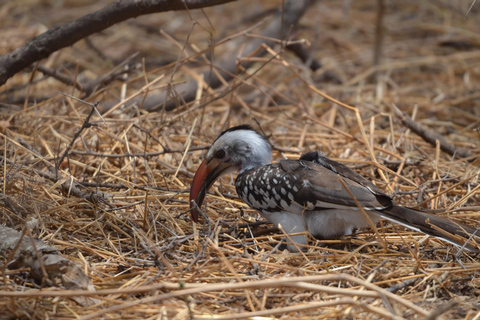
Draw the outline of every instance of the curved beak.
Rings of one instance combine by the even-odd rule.
[[[198,222],[199,209],[203,203],[206,193],[210,187],[219,176],[233,164],[229,163],[221,162],[214,158],[210,161],[204,160],[199,167],[192,181],[189,199],[192,219],[194,222]]]

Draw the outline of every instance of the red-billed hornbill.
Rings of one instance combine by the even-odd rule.
[[[355,229],[367,227],[371,225],[354,200],[357,200],[373,223],[377,223],[381,217],[393,221],[417,231],[438,237],[457,245],[463,245],[476,230],[468,226],[462,225],[441,217],[396,205],[390,197],[372,183],[346,166],[325,157],[316,151],[307,153],[297,160],[284,160],[271,164],[272,154],[271,146],[267,139],[247,125],[241,125],[226,130],[217,137],[197,171],[191,185],[190,200],[192,219],[198,222],[198,211],[210,186],[222,174],[235,171],[240,171],[235,183],[238,196],[251,207],[276,226],[280,225],[287,234],[308,231],[315,237],[321,239],[330,239],[352,233]],[[308,242],[304,235],[295,235],[290,238],[298,245],[304,245]],[[478,245],[471,241],[465,246],[472,251],[478,251]],[[288,245],[289,250],[296,251],[295,245]]]

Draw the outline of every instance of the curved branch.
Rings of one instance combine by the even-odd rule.
[[[82,17],[74,21],[61,26],[57,26],[34,38],[21,47],[10,53],[0,57],[0,86],[4,84],[10,78],[14,75],[37,61],[47,57],[54,52],[65,47],[72,45],[78,41],[92,34],[103,30],[115,24],[125,20],[147,14],[169,11],[173,11],[202,8],[231,2],[236,0],[118,0],[113,3],[97,11]]]

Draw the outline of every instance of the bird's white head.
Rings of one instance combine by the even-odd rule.
[[[256,131],[247,125],[241,125],[229,129],[221,133],[214,142],[206,156],[206,160],[216,159],[222,163],[227,163],[231,165],[232,170],[238,170],[241,172],[260,166],[265,165],[270,163],[272,159],[272,153],[271,146],[267,139],[261,135]]]
[[[199,167],[192,182],[190,193],[190,201],[192,218],[195,222],[198,221],[198,209],[203,202],[206,192],[216,179],[222,174],[234,171],[238,171],[242,172],[260,166],[265,165],[270,163],[272,158],[272,151],[271,146],[267,139],[247,125],[241,125],[229,129],[221,133],[213,143],[204,160]]]

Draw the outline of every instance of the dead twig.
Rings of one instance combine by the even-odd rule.
[[[73,150],[69,153],[72,155],[79,155],[99,157],[112,158],[121,158],[138,157],[145,158],[154,157],[165,154],[174,153],[184,153],[186,150],[178,149],[174,149],[164,148],[164,151],[154,152],[136,153],[114,154],[109,154],[90,151],[85,151]],[[209,149],[209,146],[202,146],[198,147],[193,147],[189,148],[189,151],[196,151],[205,150]]]
[[[386,289],[388,291],[392,293],[394,293],[406,287],[413,285],[418,279],[416,278],[411,278],[399,283],[392,286]]]
[[[75,133],[70,143],[67,147],[63,153],[58,159],[56,162],[55,168],[55,172],[58,172],[58,170],[64,159],[67,155],[75,142],[80,135],[83,130],[92,126],[91,122],[90,124],[90,119],[97,107],[99,103],[100,102],[96,102],[96,103],[92,105],[88,103],[91,107],[91,110],[85,119],[82,125]]]
[[[437,141],[439,141],[441,150],[453,156],[456,155],[460,157],[465,158],[472,157],[472,155],[469,151],[455,146],[451,144],[442,136],[434,132],[424,128],[399,109],[392,103],[391,107],[396,117],[400,119],[405,126],[421,137],[427,142],[433,146],[435,146]]]

